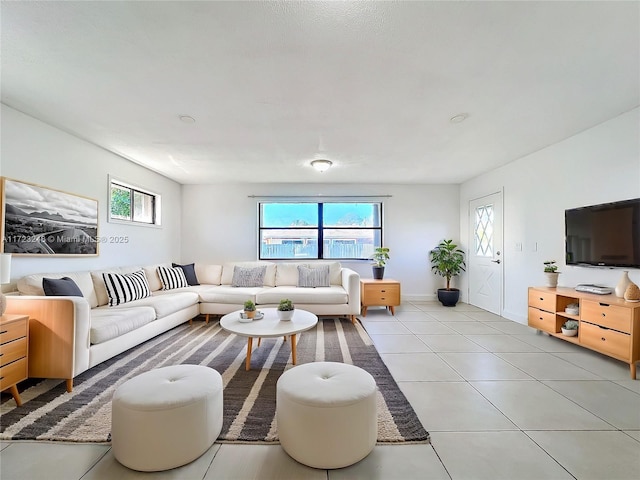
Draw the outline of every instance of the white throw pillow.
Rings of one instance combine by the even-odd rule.
[[[157,271],[158,275],[162,284],[162,290],[168,290],[187,287],[188,285],[183,269],[180,267],[168,267],[158,266]]]

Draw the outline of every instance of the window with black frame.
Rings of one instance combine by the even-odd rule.
[[[109,211],[109,221],[138,223],[152,225],[160,225],[160,195],[149,192],[137,187],[132,186],[120,181],[111,179],[110,184]]]
[[[377,246],[381,246],[382,234],[382,203],[378,202],[283,202],[265,202],[259,204],[259,226],[258,230],[259,258],[265,260],[288,259],[355,259],[360,260],[369,259]]]

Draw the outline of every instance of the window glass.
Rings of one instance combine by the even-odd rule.
[[[123,182],[110,180],[109,219],[118,222],[124,222],[141,223],[153,225],[160,225],[160,195],[145,191],[137,187],[130,186]]]
[[[381,246],[382,236],[382,203],[327,202],[323,203],[281,203],[260,203],[259,208],[259,259],[369,259],[375,247]]]

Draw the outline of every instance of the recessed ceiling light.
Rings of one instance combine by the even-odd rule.
[[[332,166],[332,162],[330,160],[324,159],[318,159],[311,161],[311,166],[312,166],[317,170],[320,172],[323,172],[327,170]]]
[[[461,123],[468,118],[469,114],[467,113],[460,113],[450,118],[450,122],[453,123]]]
[[[193,117],[186,115],[179,115],[179,118],[182,122],[192,124],[196,122],[196,121]]]

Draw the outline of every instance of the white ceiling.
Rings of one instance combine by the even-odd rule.
[[[185,184],[231,182],[428,183],[459,183],[559,141],[640,105],[640,2],[167,2],[1,1],[2,102]],[[322,157],[332,160],[335,167],[323,174],[308,167],[311,160]],[[464,123],[450,123],[450,118],[459,113],[469,114]],[[179,115],[193,116],[195,123],[183,123]]]

